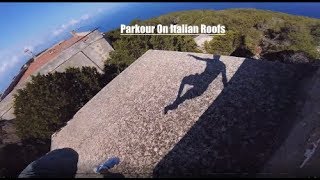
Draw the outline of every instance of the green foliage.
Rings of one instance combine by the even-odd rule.
[[[120,49],[115,51],[114,51],[110,53],[110,57],[107,60],[105,64],[106,67],[113,66],[119,69],[119,73],[125,69],[127,67],[133,62],[134,62],[135,58],[131,55],[129,50]]]
[[[319,54],[316,50],[316,46],[319,46],[320,36],[320,20],[316,19],[276,12],[252,9],[230,9],[226,10],[217,11],[205,10],[198,10],[175,12],[145,21],[146,22],[158,22],[164,24],[174,23],[178,24],[201,25],[199,24],[214,25],[221,24],[226,25],[227,35],[222,37],[214,37],[212,42],[206,43],[205,48],[208,53],[220,53],[226,55],[230,55],[231,52],[239,46],[239,39],[244,38],[244,44],[247,49],[254,53],[254,52],[258,45],[264,44],[263,53],[287,50],[303,51],[313,58],[319,58]],[[170,49],[170,45],[166,44],[165,48]]]
[[[45,140],[49,139],[54,132],[64,126],[67,121],[71,119],[76,112],[100,90],[106,84],[102,80],[102,76],[94,68],[84,67],[80,70],[79,68],[71,68],[62,73],[56,72],[45,75],[32,76],[32,81],[28,83],[24,89],[19,89],[17,94],[15,95],[14,108],[14,113],[16,116],[16,126],[18,135],[23,139],[36,139]]]
[[[182,51],[186,52],[191,51],[195,51],[196,49],[196,44],[191,36],[151,36],[150,41],[151,47],[152,49],[163,50]]]
[[[212,40],[210,42],[206,42],[205,44],[205,48],[207,52],[213,54],[226,55],[230,55],[235,49],[235,48],[239,46],[241,42],[240,43],[240,38],[239,33],[231,30],[226,32],[226,35],[222,36],[214,36]]]
[[[289,36],[293,43],[292,44],[289,48],[289,49],[297,51],[300,50],[306,52],[308,52],[308,55],[314,58],[320,58],[319,54],[316,50],[315,45],[311,42],[313,41],[312,36],[311,36],[308,34],[302,34],[294,32],[295,33],[290,33]]]
[[[110,39],[115,51],[110,53],[110,57],[106,61],[107,66],[114,66],[121,71],[123,70],[148,50],[151,49],[163,50],[199,52],[196,48],[197,48],[196,44],[191,36],[147,36],[149,35],[143,36],[121,36],[119,28],[118,30],[111,31],[106,33],[108,38]],[[135,24],[144,25],[156,25],[162,22],[161,21],[154,19],[146,21],[142,21],[135,19],[130,23],[131,25]],[[177,21],[176,18],[170,19],[162,20],[170,22]]]
[[[212,25],[222,24],[226,26],[226,36],[215,36],[211,42],[205,43],[205,49],[208,53],[212,53],[224,55],[229,55],[241,45],[254,54],[257,48],[263,44],[262,53],[267,53],[287,50],[304,51],[312,58],[319,58],[320,54],[316,50],[316,46],[319,46],[320,36],[320,20],[300,16],[296,16],[283,13],[252,9],[231,9],[227,10],[216,11],[206,10],[197,10],[176,12],[143,21],[136,19],[129,24],[133,24],[146,25],[151,25],[164,24],[162,25],[178,24],[201,25],[201,24]],[[107,61],[110,64],[115,64],[116,66],[124,68],[133,62],[149,49],[181,51],[200,52],[197,48],[192,36],[120,36],[119,29],[107,33],[107,37],[111,40],[115,50]]]
[[[141,20],[137,19],[135,19],[131,21],[130,25],[133,25],[141,23]]]
[[[109,40],[112,46],[114,46],[114,45],[113,43],[120,39],[121,35],[120,37],[120,29],[116,29],[105,33],[105,38]]]
[[[320,21],[318,24],[314,25],[311,26],[311,32],[310,32],[312,36],[313,40],[314,38],[314,43],[318,45],[319,47],[320,45]]]
[[[248,50],[250,50],[253,54],[255,51],[256,47],[258,47],[263,36],[263,33],[260,31],[254,28],[250,28],[249,27],[248,32],[244,37],[245,37],[244,42],[244,44]]]

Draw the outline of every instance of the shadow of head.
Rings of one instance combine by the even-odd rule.
[[[61,148],[63,149],[58,149],[51,151],[45,155],[30,164],[20,173],[19,177],[74,177],[77,171],[78,156],[79,156],[77,152],[74,150],[70,148]]]
[[[220,57],[222,56],[218,55],[214,55],[213,58],[215,60],[220,60]]]

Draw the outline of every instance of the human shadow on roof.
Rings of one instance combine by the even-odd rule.
[[[311,77],[315,69],[305,66],[285,65],[279,62],[273,63],[249,59],[245,59],[228,83],[228,87],[223,89],[219,95],[188,131],[158,163],[153,170],[153,177],[206,177],[245,176],[254,177],[261,169],[285,140],[292,127],[294,120],[298,113],[297,102],[305,100],[298,96],[297,90],[304,77]]]
[[[227,86],[226,67],[224,63],[220,61],[220,56],[216,55],[212,58],[203,58],[193,55],[189,54],[189,56],[193,57],[197,60],[206,62],[206,67],[204,71],[200,74],[196,73],[196,74],[189,75],[183,78],[179,88],[177,96],[174,102],[164,108],[164,114],[167,114],[168,111],[176,109],[177,107],[185,101],[200,96],[205,92],[212,81],[221,73],[222,75],[222,81],[225,88]],[[193,85],[193,87],[187,91],[184,95],[181,96],[181,95],[186,84]]]

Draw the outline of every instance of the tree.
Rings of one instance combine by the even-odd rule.
[[[196,47],[197,47],[196,43],[191,36],[147,36],[149,35],[143,36],[120,36],[119,29],[117,29],[109,32],[106,32],[106,36],[111,42],[115,50],[110,53],[110,57],[106,61],[106,65],[110,67],[118,69],[120,72],[127,67],[142,55],[149,49],[166,50],[192,52],[199,52]],[[145,21],[141,21],[136,19],[129,24],[134,25],[134,24],[145,25],[156,25],[162,22],[159,20],[153,19]],[[173,19],[175,23],[178,22],[179,18],[170,18],[170,22]]]
[[[67,72],[56,72],[45,75],[32,76],[32,81],[28,83],[24,89],[19,89],[15,96],[14,107],[14,113],[16,116],[16,123],[17,133],[23,140],[30,139],[38,139],[44,141],[50,139],[52,134],[59,129],[64,126],[66,122],[72,118],[75,113],[99,91],[106,84],[105,79],[101,74],[99,74],[95,68],[87,67],[83,67],[82,69],[76,68],[70,68],[65,71]]]

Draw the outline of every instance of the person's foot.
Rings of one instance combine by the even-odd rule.
[[[177,105],[173,104],[171,104],[167,106],[164,108],[164,114],[168,114],[166,113],[170,110],[172,110],[177,108]]]
[[[168,110],[169,112],[169,107],[167,105],[164,109],[164,114],[167,114]]]
[[[118,157],[112,157],[108,159],[108,160],[94,168],[93,170],[95,173],[99,173],[99,174],[103,173],[108,172],[108,170],[114,167],[115,165],[119,164],[120,160]]]

